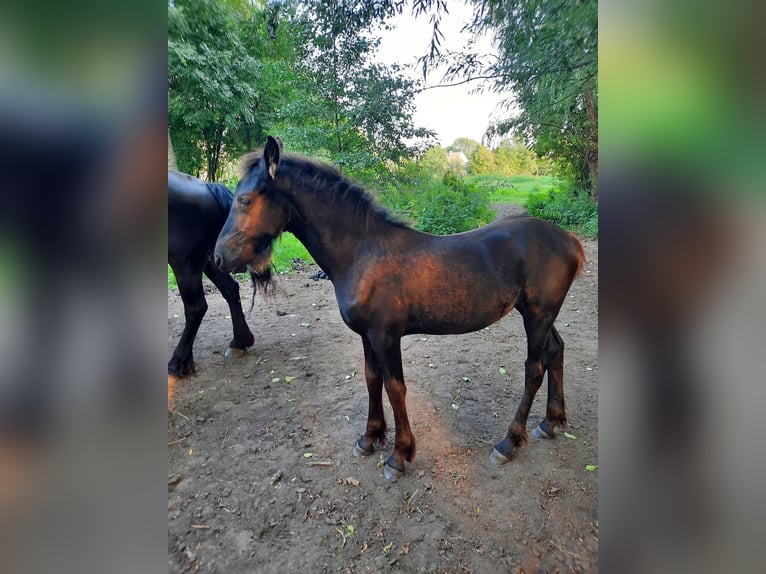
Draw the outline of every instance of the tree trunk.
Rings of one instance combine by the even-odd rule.
[[[596,203],[598,200],[598,124],[597,109],[593,97],[592,91],[589,87],[585,92],[585,101],[591,129],[590,145],[587,154],[587,160],[590,171],[591,179],[591,197]]]
[[[178,170],[177,166],[176,159],[172,144],[170,133],[168,127],[168,169],[176,171]]]

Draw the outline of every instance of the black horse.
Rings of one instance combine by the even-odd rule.
[[[184,330],[168,364],[169,383],[171,377],[181,378],[195,372],[192,348],[197,332],[208,307],[203,291],[202,276],[203,271],[220,291],[230,307],[234,336],[225,355],[240,355],[254,343],[254,337],[245,320],[241,305],[238,282],[213,264],[211,258],[216,239],[225,221],[233,199],[231,191],[222,184],[205,182],[186,174],[168,171],[168,261],[175,275],[179,291],[184,304],[185,322]],[[254,285],[261,281],[260,277],[252,275]]]
[[[270,136],[262,153],[246,157],[234,201],[215,248],[215,263],[223,270],[249,269],[258,271],[269,267],[273,240],[285,230],[294,233],[333,282],[343,321],[362,338],[369,403],[367,428],[354,447],[355,456],[372,455],[375,443],[384,441],[387,428],[382,403],[382,387],[386,389],[395,416],[395,447],[384,468],[386,478],[398,478],[415,455],[415,442],[406,411],[400,340],[406,333],[454,334],[483,329],[515,308],[522,314],[528,341],[524,395],[506,435],[491,452],[491,461],[500,464],[510,460],[513,449],[527,442],[526,423],[531,405],[547,370],[548,374],[548,398],[545,418],[535,430],[535,436],[551,438],[555,427],[566,424],[563,388],[563,341],[553,324],[570,287],[584,264],[584,251],[579,241],[571,234],[546,221],[526,216],[505,218],[473,231],[441,237],[416,231],[373,202],[365,192],[328,165],[282,152],[282,144]]]

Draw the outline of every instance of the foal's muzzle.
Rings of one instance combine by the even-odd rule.
[[[231,253],[229,253],[226,247],[217,245],[214,252],[213,259],[214,264],[222,271],[228,273],[241,273],[246,271],[246,265],[240,261],[238,257],[233,257]]]

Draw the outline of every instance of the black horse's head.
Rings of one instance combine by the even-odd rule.
[[[273,242],[282,232],[289,221],[290,209],[275,187],[276,173],[282,152],[282,143],[269,135],[262,156],[250,163],[237,186],[234,199],[227,219],[220,233],[215,247],[214,256],[215,264],[224,272],[241,272],[246,269],[257,274],[268,274],[270,270]]]

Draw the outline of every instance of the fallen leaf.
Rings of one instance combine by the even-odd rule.
[[[500,374],[504,375],[505,373],[506,375],[506,370],[505,368],[501,366],[498,370]]]
[[[574,440],[576,439],[576,436],[568,432],[564,432],[564,436],[569,439]]]
[[[598,467],[598,465],[586,465],[585,468],[585,470],[590,472],[595,471]]]
[[[393,546],[393,542],[391,542],[384,547],[384,552],[386,553],[390,551]]]
[[[459,409],[459,405],[455,402],[454,401],[451,405],[451,406],[453,410],[457,410]]]
[[[465,376],[461,379],[465,382],[470,382],[470,378]]]
[[[272,383],[276,383],[280,381],[280,378],[278,377],[273,377],[271,381]]]
[[[303,454],[304,459],[305,458],[309,458],[313,457],[313,453],[309,452],[307,452]]]
[[[285,380],[288,384],[289,383],[295,379],[297,377],[293,376],[285,376]]]
[[[586,367],[586,370],[589,371],[593,371],[593,368],[589,367]]]
[[[356,479],[352,477],[348,477],[350,478],[345,479],[346,484],[349,484],[356,487],[360,485],[359,480]]]

